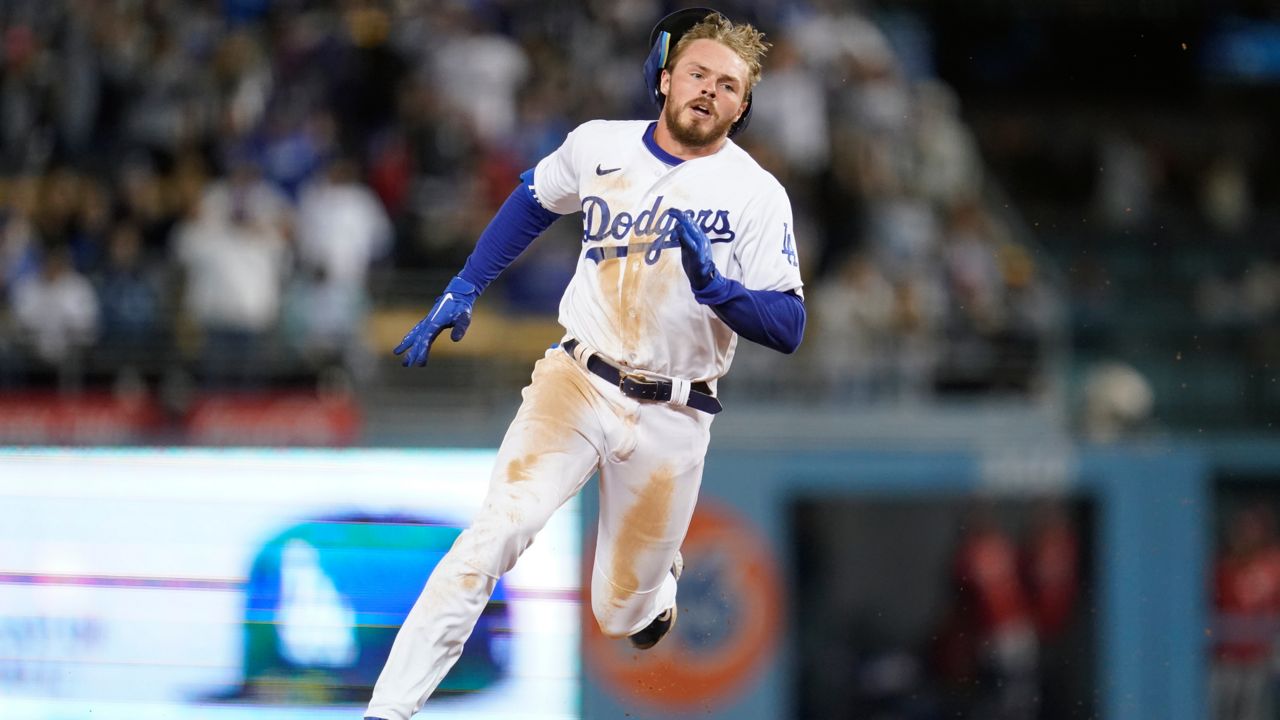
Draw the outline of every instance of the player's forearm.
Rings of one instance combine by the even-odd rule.
[[[538,202],[527,184],[522,182],[511,194],[479,237],[475,249],[469,257],[459,275],[482,291],[526,249],[536,237],[544,231],[560,216],[546,209]]]
[[[754,342],[786,354],[792,353],[798,348],[803,336],[806,319],[806,311],[803,301],[792,292],[761,290],[750,290],[736,281],[725,278],[725,285],[719,293],[715,303],[708,303],[717,316],[740,336]]]

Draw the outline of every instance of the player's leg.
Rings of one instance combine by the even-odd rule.
[[[598,419],[601,400],[579,369],[558,349],[536,364],[531,384],[523,390],[523,402],[504,439],[491,476],[488,494],[471,526],[465,530],[432,573],[419,598],[401,628],[377,683],[366,715],[391,720],[406,720],[423,705],[455,662],[487,603],[499,577],[510,569],[558,507],[579,491],[598,465],[603,434]]]
[[[603,633],[611,637],[627,637],[647,627],[657,616],[676,604],[676,581],[670,570],[688,529],[696,503],[708,441],[711,416],[690,409],[640,402],[636,407],[636,452],[621,461],[602,463],[600,482],[600,512],[591,588],[593,611]]]

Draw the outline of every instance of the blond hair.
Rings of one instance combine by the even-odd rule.
[[[736,53],[748,66],[747,89],[747,93],[760,81],[763,58],[772,45],[764,40],[764,34],[748,23],[735,24],[719,13],[713,12],[692,27],[681,36],[672,53],[667,68],[673,68],[678,58],[685,48],[695,40],[708,39],[716,41],[726,46]]]

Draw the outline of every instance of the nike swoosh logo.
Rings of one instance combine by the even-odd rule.
[[[441,301],[429,318],[430,321],[434,321],[447,303],[453,300],[453,297],[451,293],[446,293],[441,299]]]
[[[598,164],[595,171],[598,176],[602,176],[610,174],[618,171],[622,169],[621,167],[612,168],[606,169],[602,168],[602,166]]]

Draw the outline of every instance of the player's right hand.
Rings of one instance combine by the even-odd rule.
[[[397,355],[407,352],[402,363],[405,367],[426,365],[431,344],[444,329],[452,327],[451,338],[454,342],[461,341],[471,322],[473,304],[479,295],[479,288],[459,276],[455,276],[446,287],[444,293],[437,298],[429,313],[409,331],[393,352]]]

